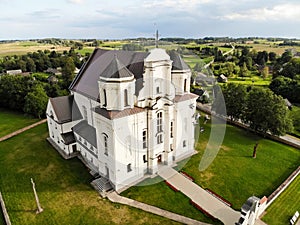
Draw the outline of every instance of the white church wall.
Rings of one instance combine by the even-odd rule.
[[[116,187],[121,188],[121,186],[130,184],[132,182],[144,176],[145,172],[147,172],[147,162],[143,160],[147,157],[147,149],[143,147],[143,132],[147,126],[146,112],[143,112],[136,114],[125,117],[120,118],[113,121],[113,128],[115,135],[114,149],[115,153],[115,159],[116,179],[115,181]]]
[[[193,124],[194,120],[193,115],[195,114],[196,106],[196,99],[192,99],[194,100],[188,100],[179,102],[175,104],[175,134],[176,134],[174,143],[175,147],[174,155],[176,159],[180,158],[180,157],[193,152],[194,150],[194,126]]]

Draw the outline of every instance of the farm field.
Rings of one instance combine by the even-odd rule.
[[[28,225],[37,224],[98,224],[159,224],[163,223],[168,224],[178,224],[175,222],[134,208],[112,203],[106,199],[102,199],[96,191],[90,185],[92,178],[88,171],[78,159],[64,160],[50,145],[46,140],[48,133],[46,124],[43,124],[8,140],[0,143],[0,189],[3,195],[12,224]],[[35,215],[36,206],[32,189],[30,178],[34,178],[41,205],[44,210],[41,214]]]
[[[236,83],[246,85],[262,86],[266,86],[266,87],[270,84],[271,80],[271,78],[264,79],[258,76],[254,76],[252,77],[244,77],[228,78],[228,82],[231,83]]]
[[[276,199],[266,211],[266,213],[263,218],[263,219],[266,223],[274,225],[289,224],[289,221],[296,211],[300,211],[299,207],[300,191],[300,176],[298,175],[297,177],[283,193]]]
[[[69,51],[70,47],[61,46],[57,45],[53,45],[40,43],[33,41],[15,41],[17,42],[9,43],[0,43],[0,57],[12,55],[21,55],[26,54],[29,52],[35,52],[39,50],[54,50],[58,52],[62,52],[65,50]]]

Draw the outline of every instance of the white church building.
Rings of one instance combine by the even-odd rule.
[[[147,175],[156,173],[161,165],[174,165],[176,161],[186,158],[194,153],[194,129],[196,121],[196,100],[198,96],[190,93],[190,84],[191,72],[189,68],[179,55],[175,52],[168,53],[162,49],[156,48],[148,52],[114,51],[95,49],[89,59],[83,66],[73,81],[70,87],[71,95],[49,99],[46,113],[48,122],[49,136],[48,140],[66,159],[76,155],[88,166],[92,173],[98,175],[102,180],[106,180],[114,190],[120,191],[143,179]]]

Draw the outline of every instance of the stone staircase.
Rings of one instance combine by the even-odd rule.
[[[100,193],[106,192],[112,189],[113,189],[113,188],[110,182],[107,178],[103,177],[99,177],[101,178],[98,178],[92,181],[91,184],[96,190]]]

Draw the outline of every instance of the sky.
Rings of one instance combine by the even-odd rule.
[[[0,0],[0,40],[48,38],[83,39],[87,38],[106,39],[119,39],[143,37],[153,38],[156,29],[158,29],[161,37],[177,37],[192,38],[215,37],[275,37],[300,38],[300,0],[294,0],[109,0],[4,0]]]

